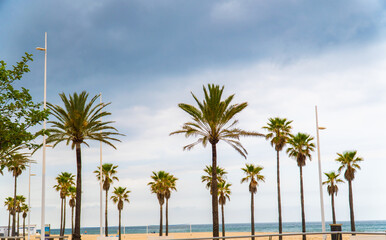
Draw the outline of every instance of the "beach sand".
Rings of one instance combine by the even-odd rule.
[[[169,233],[169,239],[179,239],[196,238],[211,237],[213,233],[209,232],[195,232],[191,233]],[[156,240],[159,234],[122,234],[122,240]],[[247,232],[227,232],[225,236],[247,236],[251,234]],[[82,240],[97,240],[98,235],[82,234]],[[323,239],[322,235],[309,235],[306,240],[321,240]],[[284,236],[282,240],[300,240],[303,238],[300,236]],[[255,238],[255,240],[269,240],[269,237],[258,237],[260,238]],[[274,233],[266,233],[260,232],[255,235],[276,234]],[[349,240],[349,235],[343,235],[343,240]],[[331,240],[331,236],[327,234],[327,240]],[[272,237],[272,240],[278,240],[278,237]],[[251,238],[235,238],[238,239],[245,239],[249,240]],[[117,236],[115,235],[108,235],[111,236]],[[71,239],[71,237],[68,238]]]

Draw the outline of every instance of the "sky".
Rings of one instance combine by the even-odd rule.
[[[337,154],[354,149],[364,159],[353,183],[355,220],[386,220],[386,177],[383,173],[386,166],[384,145],[386,108],[386,67],[385,2],[378,0],[354,1],[258,0],[192,1],[124,0],[96,1],[0,0],[0,59],[12,66],[27,52],[33,54],[34,61],[29,63],[30,71],[18,84],[29,89],[35,101],[43,101],[44,54],[34,48],[44,46],[44,32],[48,33],[47,94],[48,102],[61,105],[58,93],[70,94],[86,90],[92,97],[102,92],[103,102],[111,102],[107,109],[112,115],[108,118],[123,135],[116,144],[117,150],[103,145],[103,162],[119,165],[118,172],[119,181],[112,187],[123,186],[130,190],[130,203],[124,206],[122,224],[127,226],[158,225],[159,206],[156,196],[151,194],[147,184],[153,171],[164,170],[178,177],[177,192],[173,192],[170,202],[169,224],[196,224],[211,223],[211,204],[210,195],[200,178],[206,165],[211,163],[211,149],[198,146],[187,152],[181,147],[194,141],[183,136],[169,136],[170,132],[177,130],[190,118],[177,105],[181,103],[195,104],[190,92],[203,99],[202,87],[210,83],[225,86],[224,96],[235,94],[234,103],[248,102],[248,107],[237,116],[240,128],[265,133],[263,129],[270,117],[284,117],[293,121],[293,133],[304,132],[316,136],[315,106],[318,105],[319,125],[327,128],[320,132],[321,163],[323,173],[338,169]],[[226,223],[248,223],[250,218],[250,197],[247,184],[239,183],[243,175],[241,169],[247,162],[264,166],[265,182],[260,184],[255,199],[255,222],[277,222],[276,163],[276,152],[264,138],[246,138],[240,140],[249,153],[246,160],[225,143],[218,143],[218,164],[226,169],[232,192],[231,199],[225,206]],[[47,151],[46,222],[58,228],[60,221],[60,197],[53,187],[57,175],[64,171],[76,173],[75,152],[63,143]],[[89,141],[90,147],[82,146],[83,173],[82,227],[99,226],[99,185],[93,172],[99,164],[99,143]],[[283,150],[280,156],[283,222],[301,222],[299,183],[299,170],[294,159],[290,159]],[[317,157],[316,151],[304,169],[305,212],[307,221],[320,221]],[[31,223],[40,225],[42,152],[38,152],[32,157],[38,162],[32,166],[31,197]],[[348,189],[346,183],[340,185],[336,203],[337,221],[349,221]],[[6,173],[0,179],[0,200],[13,195],[12,174]],[[18,194],[28,195],[28,171],[18,178]],[[118,211],[111,201],[109,207],[109,224],[118,226]],[[331,222],[331,206],[325,185],[323,189],[326,220]],[[0,225],[7,225],[8,215],[4,206],[0,203]]]

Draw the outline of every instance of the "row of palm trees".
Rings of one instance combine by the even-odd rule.
[[[306,232],[304,204],[303,175],[303,168],[306,164],[307,159],[311,160],[311,154],[315,148],[312,137],[308,134],[304,133],[291,134],[292,122],[284,118],[270,118],[266,126],[262,127],[269,132],[265,134],[252,131],[246,131],[236,127],[238,121],[234,117],[247,107],[248,103],[235,104],[231,103],[235,95],[222,99],[224,87],[212,84],[208,84],[207,88],[203,85],[204,96],[204,100],[200,101],[192,92],[192,95],[198,107],[189,104],[181,103],[178,106],[190,116],[191,120],[183,124],[181,129],[170,133],[170,135],[179,134],[184,134],[186,138],[193,137],[198,137],[196,141],[183,147],[183,150],[190,150],[196,145],[201,144],[205,147],[210,144],[212,152],[212,162],[211,169],[207,169],[208,173],[211,170],[210,183],[210,187],[212,198],[212,209],[213,237],[219,237],[218,203],[219,201],[217,193],[219,186],[218,181],[219,175],[217,163],[217,142],[222,141],[227,143],[246,159],[247,151],[240,142],[240,137],[245,136],[254,136],[265,137],[276,151],[277,184],[278,218],[278,228],[280,235],[282,232],[281,192],[280,183],[280,153],[288,143],[290,146],[286,151],[289,157],[295,159],[299,168],[300,180],[301,213],[302,221],[302,231]],[[345,177],[349,184],[350,219],[352,231],[355,231],[353,204],[352,195],[352,181],[354,178],[355,169],[360,169],[357,163],[347,162],[351,160],[336,160],[341,163],[339,170],[346,168]],[[252,225],[252,234],[254,234],[253,215],[253,210],[251,215]],[[350,152],[346,152],[340,155],[350,155]],[[303,239],[307,239],[304,234]],[[281,235],[278,239],[282,240]],[[253,200],[253,193],[251,197]]]
[[[23,222],[23,236],[25,236],[25,218],[26,218],[29,211],[29,206],[25,203],[26,199],[23,195],[17,195],[16,198],[16,205],[13,197],[7,197],[5,200],[4,205],[9,213],[8,222],[8,237],[10,234],[10,227],[11,215],[14,216],[17,214],[17,227],[16,225],[17,230],[16,235],[19,236],[19,223],[20,213],[24,213],[22,214]]]

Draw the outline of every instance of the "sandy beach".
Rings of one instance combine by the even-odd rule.
[[[212,233],[210,232],[195,232],[191,233],[169,233],[169,239],[181,239],[196,238],[211,237]],[[158,234],[122,234],[122,239],[127,240],[154,240],[159,238]],[[247,236],[251,233],[245,232],[228,232],[225,236]],[[98,235],[82,234],[82,240],[97,240]],[[322,235],[311,235],[307,236],[307,240],[323,240]],[[284,236],[283,239],[286,240],[302,240],[301,236]],[[260,237],[255,240],[269,240],[269,237]],[[266,233],[260,232],[255,235],[276,234],[274,233]],[[349,235],[343,235],[343,240],[349,240]],[[331,240],[331,236],[327,234],[327,240]],[[277,240],[279,237],[272,237],[272,240]],[[235,238],[238,239],[250,239],[248,238]],[[114,235],[108,235],[113,237]]]

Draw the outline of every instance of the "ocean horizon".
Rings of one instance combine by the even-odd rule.
[[[192,232],[212,232],[212,224],[178,224],[176,225],[169,225],[169,233]],[[356,221],[356,232],[386,232],[386,220],[370,220],[368,221]],[[147,226],[122,226],[122,233],[130,234],[147,233],[159,233],[159,225],[149,225]],[[250,223],[229,223],[225,225],[226,232],[250,232]],[[278,222],[275,223],[255,223],[255,232],[278,232]],[[301,232],[301,222],[283,222],[283,232]],[[306,222],[306,232],[322,232],[321,222]],[[101,228],[97,227],[81,227],[81,234],[99,234]],[[342,225],[342,231],[350,231],[350,221],[338,221],[337,223]],[[118,226],[109,226],[109,235],[117,234],[118,230]],[[59,229],[51,229],[51,235],[59,235]],[[329,231],[331,222],[326,222],[326,231]],[[71,234],[71,228],[65,228],[65,234]],[[41,232],[39,228],[37,232]],[[220,225],[220,232],[221,230],[221,223]]]

